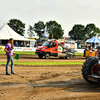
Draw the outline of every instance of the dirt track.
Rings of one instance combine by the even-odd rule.
[[[44,66],[22,67],[16,67],[16,65],[14,69],[17,73],[16,75],[6,76],[4,70],[6,69],[4,67],[0,67],[0,100],[70,100],[99,100],[100,98],[100,85],[91,85],[86,82],[82,77],[81,72],[81,66],[48,66],[42,67]]]
[[[46,62],[50,61],[59,62],[74,62],[72,61],[76,62],[74,61],[80,62],[78,61],[84,62],[86,59],[84,57],[80,56],[76,56],[76,58],[72,58],[68,60],[69,59],[60,59],[57,57],[52,57],[51,55],[50,59],[44,59],[46,58],[40,59],[39,58],[37,55],[20,55],[20,59],[18,60],[13,60],[16,62]],[[0,55],[0,60],[1,62],[5,62],[6,60],[6,55]]]
[[[29,66],[26,67],[22,66],[18,66],[20,67],[15,66],[14,69],[17,74],[16,75],[6,76],[5,73],[5,66],[0,67],[0,100],[100,100],[100,85],[95,85],[97,84],[92,85],[88,84],[83,78],[81,74],[81,70],[82,66],[81,65],[77,66],[65,66],[67,65],[61,66],[55,66],[51,65],[53,66],[33,66],[29,67]],[[39,61],[39,59],[32,56],[32,57],[27,58],[28,56],[25,57],[21,56],[20,59],[20,61],[27,61],[28,58],[31,61]],[[51,58],[51,59],[48,60],[58,61],[67,61],[64,59],[60,59]],[[0,60],[1,62],[1,58],[4,62],[6,56],[2,59],[0,55]],[[78,59],[81,57],[77,57],[74,61],[79,61]],[[49,61],[45,59],[44,59],[41,60],[44,61]],[[84,60],[84,58],[80,59],[83,60]],[[10,66],[9,69],[10,71]]]

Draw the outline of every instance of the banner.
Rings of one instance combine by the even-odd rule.
[[[30,51],[35,52],[36,50],[36,48],[28,47],[14,47],[13,51]]]
[[[77,53],[84,53],[84,50],[86,49],[74,49],[79,52]]]
[[[36,51],[36,47],[32,48],[33,47],[14,47],[13,51],[30,51],[35,52]],[[5,46],[0,46],[0,51],[4,51]]]

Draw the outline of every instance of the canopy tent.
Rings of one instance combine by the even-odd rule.
[[[96,36],[86,41],[86,43],[100,43],[100,38]]]
[[[30,40],[23,37],[25,36],[22,36],[17,33],[6,24],[4,24],[0,29],[0,40],[8,40],[9,38],[13,38],[15,40],[28,41]]]

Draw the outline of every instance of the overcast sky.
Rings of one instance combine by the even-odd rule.
[[[46,21],[54,20],[61,24],[65,34],[66,36],[70,30],[71,30],[75,23],[76,24],[81,24],[86,25],[90,23],[94,23],[96,26],[100,28],[100,0],[0,0],[0,21],[7,23],[9,20],[14,18],[19,19],[24,23],[26,24],[26,28],[28,28],[28,25],[32,25],[33,26],[36,22],[41,21],[48,22]]]

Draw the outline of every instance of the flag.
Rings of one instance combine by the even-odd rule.
[[[19,54],[16,54],[14,58],[14,59],[19,60]]]
[[[45,39],[46,32],[46,28],[45,26],[44,33],[44,37]]]

